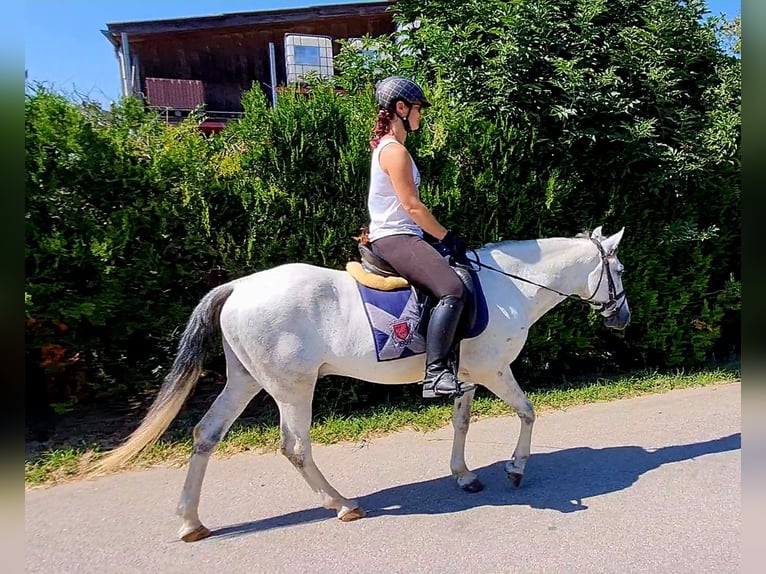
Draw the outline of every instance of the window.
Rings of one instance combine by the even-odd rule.
[[[363,38],[354,37],[348,39],[349,45],[364,58],[364,66],[369,69],[373,67],[380,59],[380,56],[373,46],[367,47],[364,46],[365,43]]]
[[[318,67],[321,65],[320,50],[318,46],[310,46],[296,45],[294,48],[295,66],[309,66]]]

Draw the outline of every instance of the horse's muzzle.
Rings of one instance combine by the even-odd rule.
[[[604,318],[604,324],[606,327],[618,330],[622,330],[626,328],[630,322],[631,314],[627,304],[623,304],[618,308],[616,312]]]

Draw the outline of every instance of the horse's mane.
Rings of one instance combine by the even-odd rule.
[[[476,252],[493,258],[492,252],[498,251],[527,265],[540,261],[544,254],[552,255],[568,249],[579,243],[584,239],[589,239],[592,235],[586,231],[571,237],[552,237],[535,239],[515,240],[509,240],[485,244]]]
[[[483,245],[481,249],[490,249],[497,248],[501,246],[508,247],[517,245],[522,248],[526,244],[530,245],[532,244],[536,244],[540,241],[553,241],[557,240],[562,241],[568,241],[571,239],[590,239],[592,232],[586,230],[576,234],[573,238],[563,237],[552,237],[533,239],[508,240],[497,242],[491,242]]]

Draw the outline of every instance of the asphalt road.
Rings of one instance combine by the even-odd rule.
[[[474,495],[460,491],[449,476],[450,426],[431,433],[401,432],[365,443],[313,447],[316,461],[327,477],[344,495],[357,498],[369,514],[366,519],[344,524],[320,506],[310,489],[282,455],[248,453],[210,463],[202,494],[201,519],[215,534],[206,540],[186,545],[175,538],[179,522],[174,512],[186,470],[162,468],[126,472],[98,479],[26,491],[26,572],[64,574],[113,573],[510,573],[700,573],[741,570],[741,440],[740,383],[732,383],[544,413],[537,418],[524,483],[516,490],[505,477],[502,465],[514,447],[519,426],[515,416],[473,422],[468,435],[467,460],[487,488]]]

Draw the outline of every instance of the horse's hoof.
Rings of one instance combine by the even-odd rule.
[[[523,474],[516,472],[508,472],[507,475],[508,477],[511,481],[514,487],[519,487],[521,483],[523,476]]]
[[[460,487],[463,491],[470,493],[476,493],[482,491],[484,487],[483,483],[477,478],[470,482]]]
[[[363,518],[367,515],[361,507],[357,507],[341,515],[339,515],[339,519],[344,522],[349,522]]]
[[[198,541],[208,537],[211,535],[211,531],[201,524],[200,526],[188,533],[182,536],[181,540],[188,543]]]

